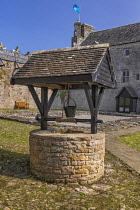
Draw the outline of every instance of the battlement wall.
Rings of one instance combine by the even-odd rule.
[[[25,55],[15,51],[12,51],[0,48],[0,59],[10,61],[14,61],[15,62],[16,61],[18,63],[24,63],[22,64],[26,63],[30,56],[31,55]]]

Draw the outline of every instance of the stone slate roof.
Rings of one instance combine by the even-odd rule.
[[[104,30],[90,33],[86,39],[81,43],[81,46],[90,45],[95,44],[97,41],[99,44],[108,43],[111,45],[109,46],[114,45],[123,44],[125,43],[136,42],[140,41],[140,21],[139,23],[131,24],[114,28]]]
[[[119,98],[123,91],[126,90],[127,90],[127,91],[130,95],[132,98],[138,98],[137,94],[136,93],[132,87],[130,86],[127,86],[123,87],[123,88],[116,97],[117,98]]]
[[[24,78],[49,77],[54,77],[71,75],[88,74],[94,73],[97,69],[97,68],[101,61],[109,46],[107,43],[103,45],[92,46],[80,47],[67,48],[52,50],[40,51],[34,53],[31,57],[24,65],[12,78]]]

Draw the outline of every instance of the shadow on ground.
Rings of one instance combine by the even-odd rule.
[[[29,154],[25,154],[13,152],[1,149],[0,150],[0,175],[10,176],[11,177],[15,177],[23,179],[28,177],[31,176],[29,168]]]

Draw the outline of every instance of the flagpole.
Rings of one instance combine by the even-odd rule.
[[[80,12],[79,14],[79,23],[80,21]]]
[[[73,8],[75,11],[76,12],[79,14],[78,16],[79,20],[80,23],[80,6],[79,8],[75,3],[73,6]]]

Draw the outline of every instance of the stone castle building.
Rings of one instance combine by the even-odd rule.
[[[94,31],[94,27],[87,24],[82,24],[78,20],[74,24],[74,35],[72,38],[72,46],[77,46],[94,45],[108,43],[110,44],[110,51],[112,62],[116,77],[116,81],[117,81],[115,89],[106,89],[100,105],[100,110],[105,112],[140,113],[140,51],[140,23],[131,24],[110,29],[99,31]],[[28,55],[23,55],[16,49],[13,51],[9,51],[4,48],[0,42],[0,108],[14,108],[15,101],[20,100],[24,100],[29,102],[31,108],[36,107],[28,90],[26,87],[15,85],[17,86],[11,86],[9,81],[14,71],[15,71],[27,61],[29,57]],[[85,99],[85,94],[83,90],[79,91],[71,91],[71,96],[76,102],[78,109],[88,110],[89,108],[87,103]],[[60,98],[56,97],[55,102],[54,100],[53,108],[60,108],[61,106]]]
[[[72,46],[80,45],[81,46],[108,43],[110,44],[110,51],[112,62],[116,77],[116,89],[110,89],[106,90],[101,102],[100,109],[101,111],[112,112],[116,112],[129,113],[133,112],[136,113],[140,113],[140,53],[140,23],[131,24],[110,29],[99,31],[94,31],[94,27],[86,24],[82,24],[77,20],[74,25],[74,36],[72,39]],[[81,93],[72,91],[71,96],[77,101],[77,105],[82,109],[88,109],[87,103],[82,96],[84,94],[81,89]],[[80,95],[80,97],[77,96]]]

